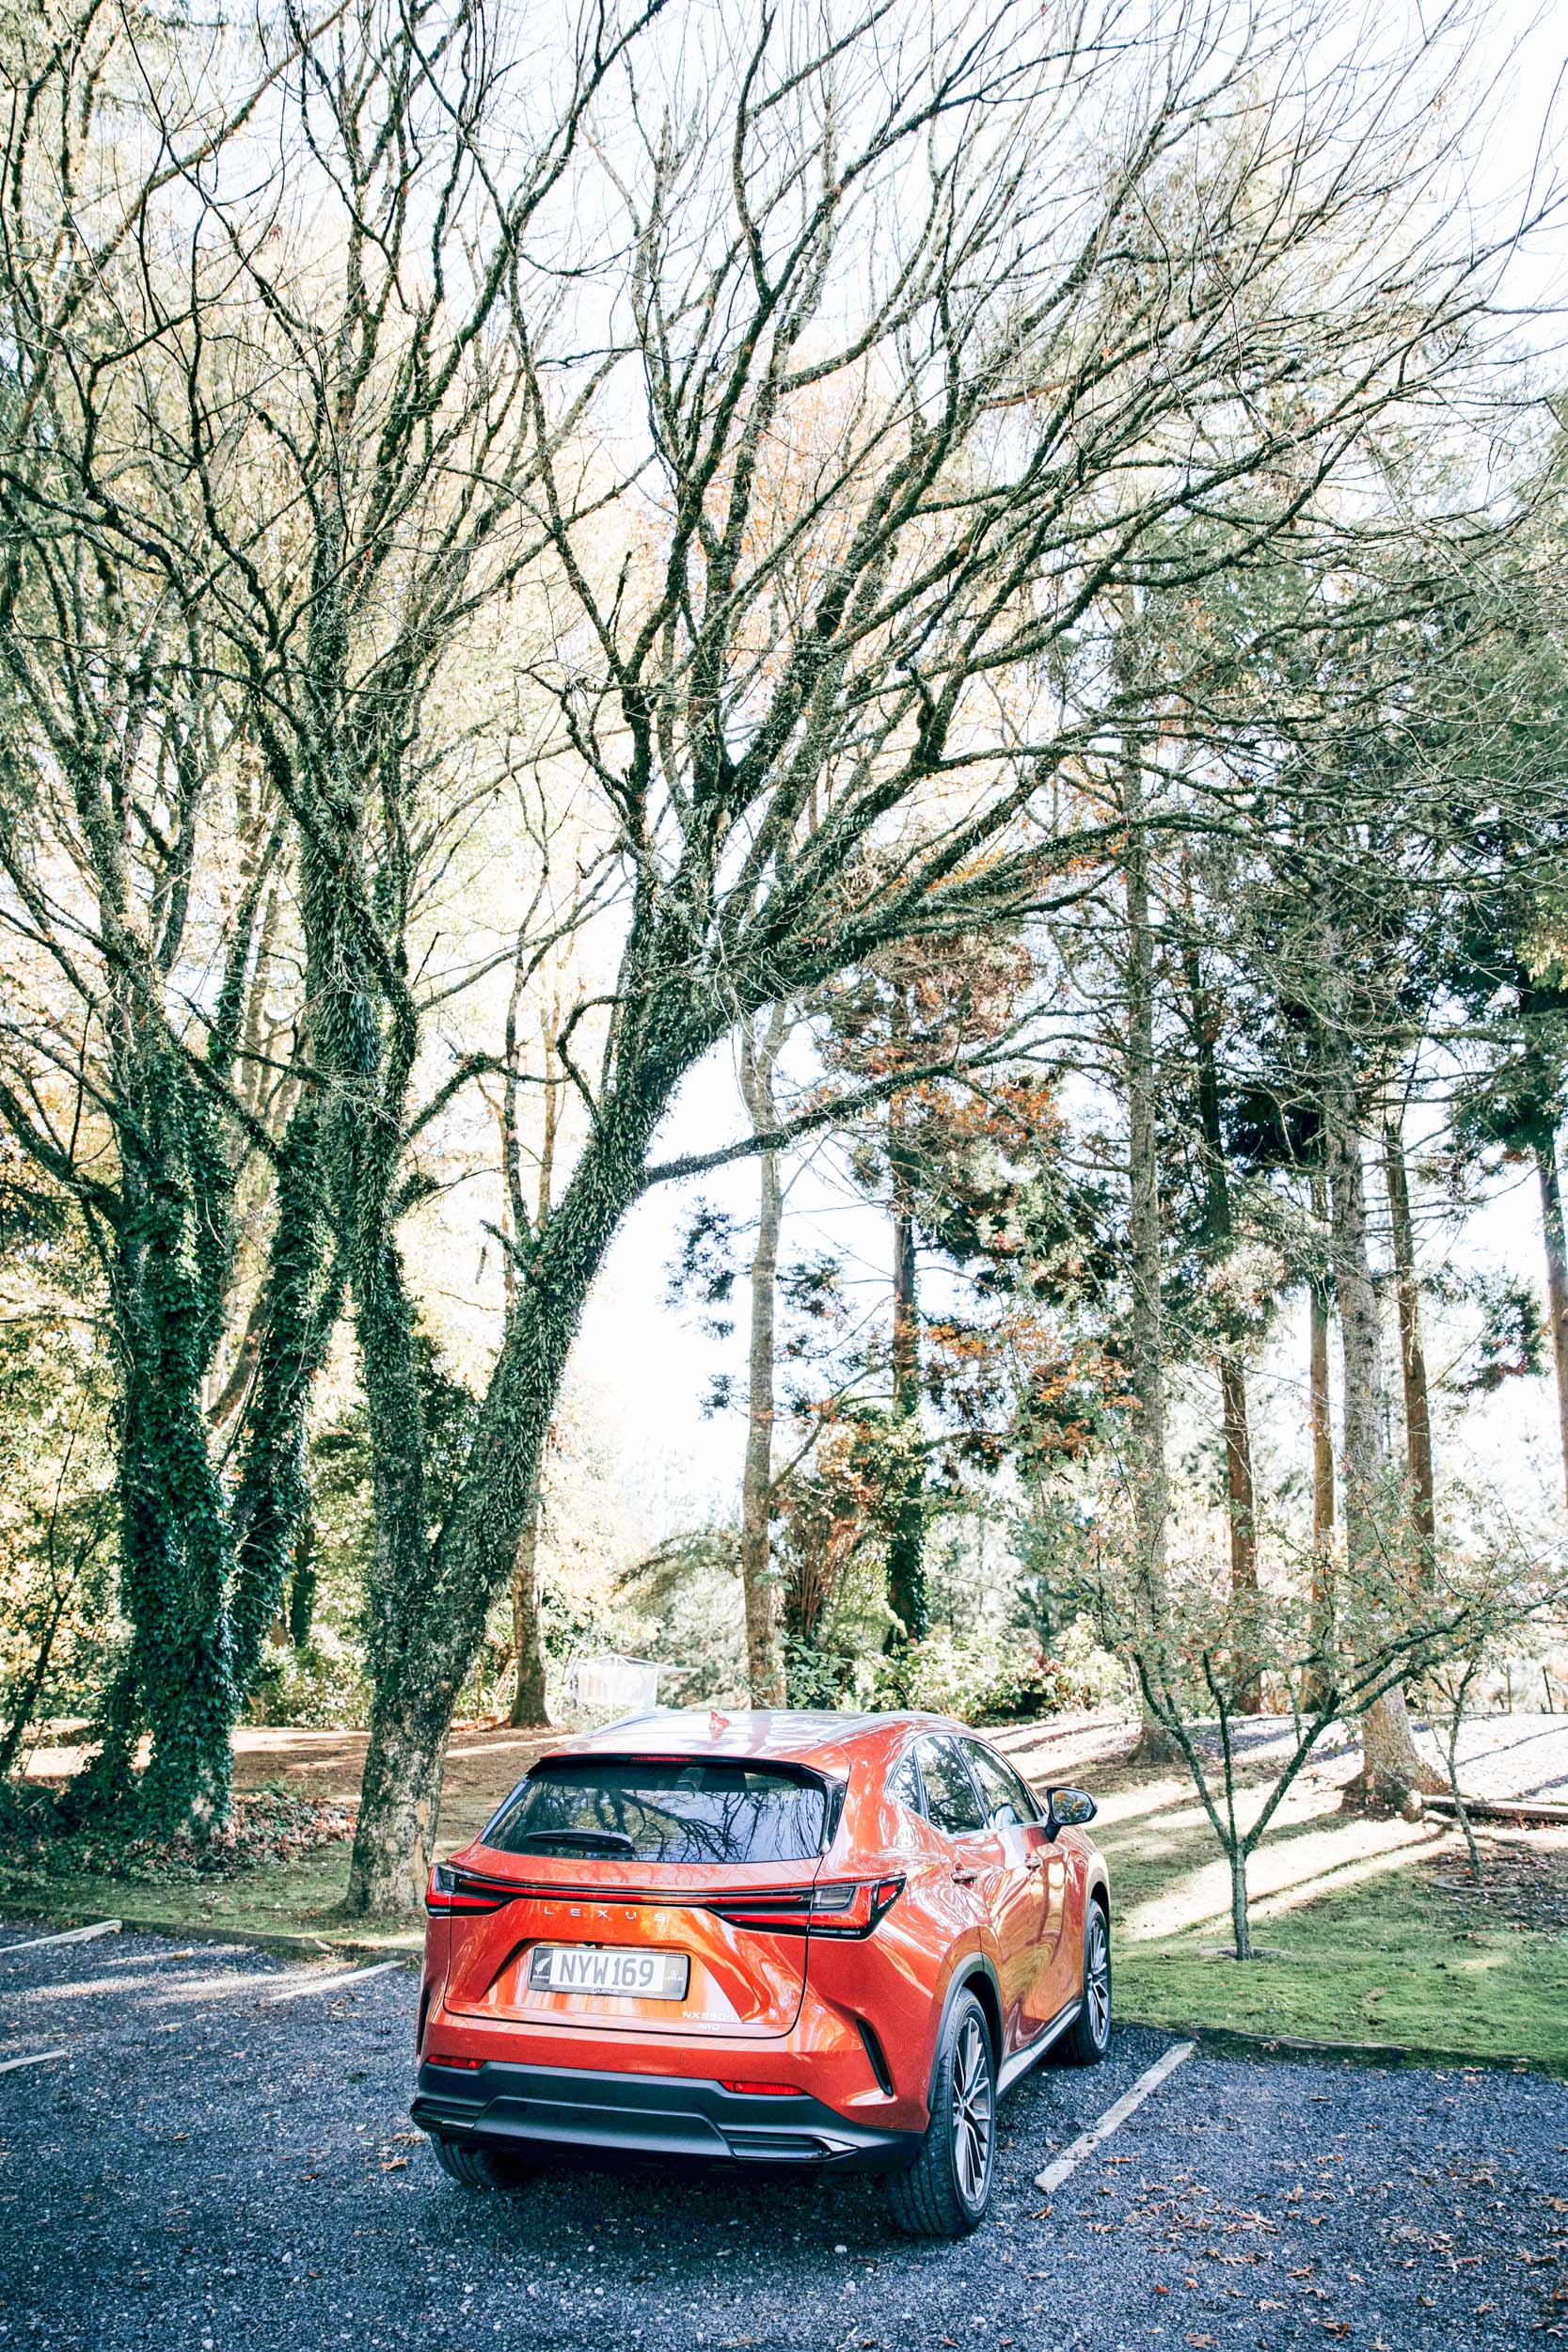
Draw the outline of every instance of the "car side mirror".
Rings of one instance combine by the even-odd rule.
[[[1095,1819],[1098,1809],[1094,1800],[1086,1791],[1069,1788],[1057,1788],[1047,1790],[1047,1834],[1053,1837],[1064,1828],[1085,1827]]]

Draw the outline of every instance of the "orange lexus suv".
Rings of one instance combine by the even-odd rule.
[[[1083,1791],[1053,1788],[1043,1805],[1006,1760],[960,1726],[934,1716],[759,1712],[651,1714],[565,1743],[539,1759],[473,1843],[432,1871],[413,2114],[448,2175],[469,2187],[499,2185],[567,2155],[686,2157],[885,2171],[895,2218],[914,2235],[961,2236],[980,2224],[991,2197],[997,2096],[1049,2050],[1082,2065],[1104,2055],[1112,2018],[1107,1869],[1085,1830],[1096,1807]]]

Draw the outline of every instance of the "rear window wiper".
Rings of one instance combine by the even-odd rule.
[[[525,1833],[520,1851],[525,1851],[542,1846],[561,1846],[576,1851],[635,1855],[636,1848],[631,1836],[622,1832],[610,1830],[537,1829]]]

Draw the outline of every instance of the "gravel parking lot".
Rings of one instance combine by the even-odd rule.
[[[892,2348],[1164,2345],[1176,2352],[1326,2344],[1471,2352],[1568,2337],[1568,2089],[1520,2074],[1392,2071],[1194,2057],[1047,2201],[1033,2177],[1169,2046],[1166,2035],[1119,2030],[1109,2063],[1088,2074],[1044,2068],[1006,2102],[999,2196],[989,2228],[961,2248],[914,2246],[895,2234],[874,2182],[565,2172],[507,2197],[467,2195],[444,2180],[406,2121],[415,1976],[400,1967],[349,1984],[242,1949],[120,1935],[24,1951],[16,1927],[0,1930],[0,2064],[52,2049],[65,2057],[0,2073],[0,2343],[96,2352],[155,2345],[195,2352],[315,2352],[315,2347],[541,2346]]]

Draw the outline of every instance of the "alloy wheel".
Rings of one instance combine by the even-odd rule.
[[[1097,2046],[1103,2047],[1109,2039],[1111,2002],[1110,1962],[1108,1938],[1103,1913],[1096,1903],[1091,1909],[1085,1946],[1085,1995],[1090,2026]]]
[[[990,2067],[984,2028],[978,2017],[971,2014],[962,2027],[953,2067],[953,2139],[955,2169],[961,2193],[973,2211],[984,2202],[991,2161],[994,2122],[994,2099]]]

